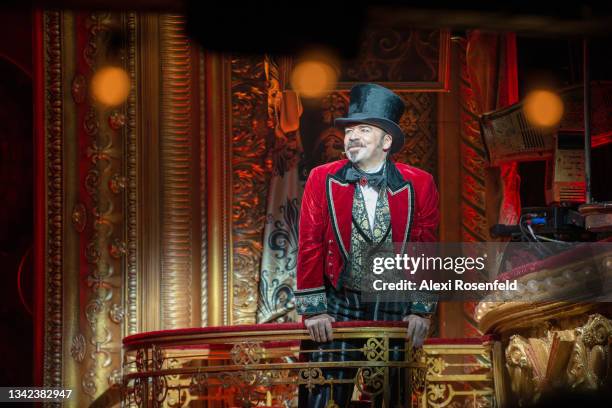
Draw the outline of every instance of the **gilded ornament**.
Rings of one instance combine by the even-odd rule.
[[[81,203],[77,203],[73,209],[72,214],[72,223],[74,227],[77,232],[82,233],[86,227],[87,219],[87,212],[85,206]]]
[[[71,88],[72,98],[76,104],[81,104],[86,101],[87,93],[87,81],[85,77],[81,74],[76,74],[73,79]]]
[[[116,303],[112,304],[109,310],[109,316],[111,320],[113,322],[118,324],[122,322],[125,316],[125,312],[123,307],[120,305]]]
[[[77,335],[73,337],[72,342],[71,349],[70,349],[72,357],[79,363],[83,361],[85,356],[86,347],[85,343],[86,343],[85,337],[81,334],[77,334]]]
[[[113,111],[112,111],[108,118],[108,121],[110,128],[116,131],[122,128],[126,123],[126,115],[116,110],[115,110]]]

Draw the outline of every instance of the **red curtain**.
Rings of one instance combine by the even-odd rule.
[[[517,56],[516,51],[516,36],[512,33],[501,34],[484,32],[479,30],[468,31],[467,41],[466,58],[469,80],[473,93],[476,113],[480,114],[501,108],[518,102]],[[487,169],[485,183],[487,191],[486,196],[486,214],[488,226],[496,223],[509,224],[517,224],[520,213],[520,198],[519,191],[520,181],[516,162],[499,167]]]

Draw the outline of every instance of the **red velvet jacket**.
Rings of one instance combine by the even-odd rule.
[[[312,170],[306,183],[302,200],[299,225],[299,237],[297,267],[297,289],[295,293],[296,307],[298,314],[312,314],[325,312],[327,305],[325,291],[325,277],[336,287],[345,263],[350,253],[352,212],[355,184],[345,181],[345,174],[351,163],[346,159],[325,164]],[[433,178],[429,173],[406,164],[390,162],[387,175],[387,191],[392,231],[392,240],[396,243],[402,243],[402,253],[408,241],[436,241],[436,231],[439,223],[438,194]],[[432,312],[426,306],[421,312]]]

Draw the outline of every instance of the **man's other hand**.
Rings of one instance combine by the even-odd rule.
[[[305,319],[304,323],[306,327],[309,332],[311,339],[316,342],[324,342],[331,341],[333,337],[332,328],[332,322],[335,322],[335,319],[327,314],[323,313],[324,314],[319,314],[309,318]]]
[[[427,337],[431,323],[431,319],[412,314],[403,318],[403,321],[408,321],[407,337],[411,339],[413,347],[419,348],[423,346],[425,338]]]

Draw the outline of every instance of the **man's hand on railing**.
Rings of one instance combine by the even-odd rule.
[[[431,321],[429,318],[423,317],[416,315],[412,314],[403,318],[403,320],[408,322],[407,337],[411,339],[413,347],[419,348],[423,346],[425,340],[429,332]]]
[[[306,327],[309,332],[311,339],[316,342],[324,342],[331,341],[333,337],[333,332],[331,323],[336,321],[335,319],[326,313],[322,313],[305,319],[304,323]]]

